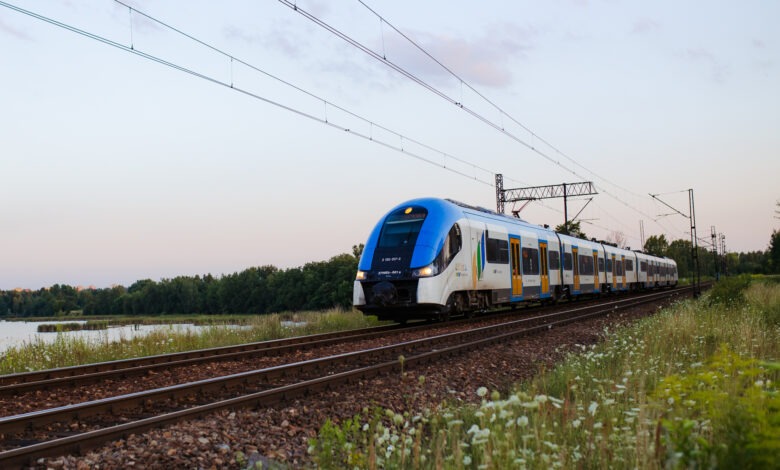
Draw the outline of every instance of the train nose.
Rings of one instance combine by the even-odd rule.
[[[391,283],[387,281],[383,281],[373,286],[373,297],[372,302],[380,306],[391,306],[396,304],[398,299],[398,293],[396,287]]]

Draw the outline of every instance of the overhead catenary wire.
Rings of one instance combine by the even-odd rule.
[[[567,167],[557,160],[504,128],[503,123],[497,123],[465,105],[462,101],[452,97],[387,58],[384,52],[380,55],[364,44],[356,40],[289,0],[277,0],[327,31],[331,33],[431,92],[461,109],[491,127],[562,169],[582,179],[587,179],[576,171]],[[644,197],[610,181],[580,164],[529,129],[487,98],[394,26],[382,16],[366,5],[362,0],[357,0],[373,14],[379,17],[381,23],[386,24],[434,61],[455,77],[461,84],[466,86],[500,112],[500,116],[505,116],[517,124],[534,138],[542,142],[554,151],[603,181],[637,197]],[[607,195],[631,210],[657,223],[653,218],[643,211],[629,204],[602,186],[598,186],[599,191]]]
[[[407,41],[460,82],[461,90],[464,85],[482,99],[497,110],[502,121],[500,127],[504,132],[503,117],[505,116],[524,130],[533,138],[535,138],[546,145],[554,151],[597,178],[624,191],[640,198],[645,197],[605,178],[599,174],[582,165],[574,159],[531,130],[474,87],[451,69],[437,59],[424,48],[396,27],[383,16],[370,7],[362,0],[356,0],[369,11],[380,19],[380,21],[386,24]],[[626,202],[612,194],[604,188],[600,187],[600,191],[610,196],[627,207],[656,222],[645,213],[632,206],[628,205]],[[534,146],[531,146],[532,150],[541,154]],[[663,227],[660,223],[659,226]]]
[[[452,76],[459,81],[461,88],[461,96],[463,85],[499,112],[499,117],[501,120],[500,128],[504,130],[503,118],[506,117],[528,133],[532,137],[537,139],[558,154],[570,161],[575,165],[581,168],[597,178],[613,186],[638,197],[644,197],[607,179],[586,167],[542,137],[537,134],[486,96],[458,74],[435,57],[419,44],[368,5],[362,0],[356,0],[365,8],[379,19],[381,23],[386,24],[408,42]],[[384,36],[383,39],[383,55],[386,55],[384,48]]]
[[[407,141],[445,157],[469,166],[474,169],[493,175],[495,172],[404,135],[333,103],[215,47],[199,39],[118,0],[116,2],[130,10],[131,26],[132,30],[132,12],[139,14],[150,20],[224,56],[232,62],[239,63],[253,70],[324,103],[342,112],[367,124],[370,128],[367,133],[339,125],[329,120],[295,108],[240,87],[234,83],[231,68],[230,80],[226,81],[178,64],[138,49],[131,37],[129,46],[121,43],[43,15],[0,0],[0,5],[9,9],[113,47],[215,84],[220,85],[249,97],[256,99],[279,108],[366,140],[482,184],[492,187],[493,183],[438,162],[434,161],[406,148],[402,144],[396,145],[378,140],[373,134],[373,127],[378,128],[398,137],[400,142]]]
[[[328,31],[377,60],[385,64],[402,75],[445,100],[458,107],[487,125],[503,133],[511,139],[540,155],[552,163],[564,170],[580,178],[584,178],[575,171],[567,167],[514,134],[504,129],[493,121],[465,105],[459,100],[454,98],[418,77],[414,74],[384,57],[367,46],[356,40],[312,14],[298,6],[294,2],[287,0],[279,0],[279,2],[289,7],[317,25]]]
[[[130,38],[129,46],[21,8],[0,0],[0,5],[86,37],[134,54],[143,58],[222,86],[309,119],[349,133],[424,162],[485,185],[493,187],[493,183],[433,160],[408,149],[401,143],[397,145],[376,139],[374,135],[374,127],[397,136],[400,142],[408,141],[425,149],[468,166],[475,170],[481,171],[492,175],[497,172],[482,167],[472,162],[455,156],[388,128],[335,104],[217,48],[124,3],[117,0],[117,3],[127,8],[130,20]],[[136,47],[133,35],[133,14],[141,15],[179,34],[228,58],[230,62],[229,80],[226,81],[156,56],[147,52],[139,51]],[[282,103],[238,86],[234,82],[233,66],[234,62],[260,73],[312,98],[322,100],[326,108],[330,106],[367,124],[368,132],[361,132],[353,128],[343,126],[328,120],[327,115],[323,118]],[[528,143],[521,143],[533,149]],[[541,204],[551,210],[556,209]],[[573,170],[567,170],[577,175]],[[467,87],[472,87],[464,82]]]

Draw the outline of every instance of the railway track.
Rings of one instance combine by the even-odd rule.
[[[52,390],[59,388],[84,386],[108,380],[117,380],[139,377],[152,373],[180,368],[201,367],[208,364],[264,357],[280,356],[291,353],[317,349],[339,344],[354,343],[392,335],[410,335],[430,333],[434,328],[471,328],[475,324],[500,321],[504,315],[518,315],[509,309],[495,311],[493,315],[470,319],[458,319],[443,324],[436,322],[421,322],[407,326],[395,325],[303,336],[267,341],[137,358],[0,376],[0,401],[29,392]],[[597,304],[603,300],[580,300],[577,305]],[[538,311],[540,307],[526,307],[522,314]],[[567,304],[559,304],[556,309],[567,308]]]
[[[401,342],[389,345],[205,380],[34,412],[0,418],[0,433],[3,437],[3,450],[0,454],[0,468],[22,465],[37,457],[82,452],[103,442],[164,425],[205,415],[220,409],[254,406],[264,406],[346,383],[459,354],[498,342],[510,340],[571,322],[615,312],[642,304],[688,293],[689,288],[671,290],[620,299],[596,305],[579,305],[575,303],[558,312],[548,312],[491,325]],[[123,420],[129,421],[119,425],[110,425]],[[399,356],[404,357],[402,366]]]

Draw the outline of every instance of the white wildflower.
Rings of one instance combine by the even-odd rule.
[[[481,397],[485,397],[487,395],[488,391],[488,390],[486,387],[482,386],[477,389],[477,395]]]
[[[591,402],[590,406],[588,407],[588,411],[592,417],[593,416],[594,416],[598,407],[598,403],[596,402]]]
[[[523,415],[523,416],[517,418],[517,425],[523,427],[527,426],[529,422],[529,420],[527,416]]]

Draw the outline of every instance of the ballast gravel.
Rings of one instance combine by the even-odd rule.
[[[626,323],[653,313],[659,307],[655,304],[641,307],[622,313],[556,328],[546,332],[452,358],[446,362],[407,368],[404,373],[377,377],[268,408],[216,412],[206,417],[154,430],[109,443],[80,456],[67,456],[39,459],[33,468],[72,469],[117,469],[132,468],[159,469],[196,468],[200,469],[253,468],[259,461],[264,469],[306,468],[314,466],[307,452],[309,441],[328,418],[337,423],[360,413],[364,407],[380,407],[394,411],[416,413],[424,409],[436,409],[444,403],[480,403],[476,391],[481,386],[505,392],[514,384],[532,377],[540,370],[550,368],[578,345],[590,345],[602,340],[606,326],[613,328],[618,323]]]

